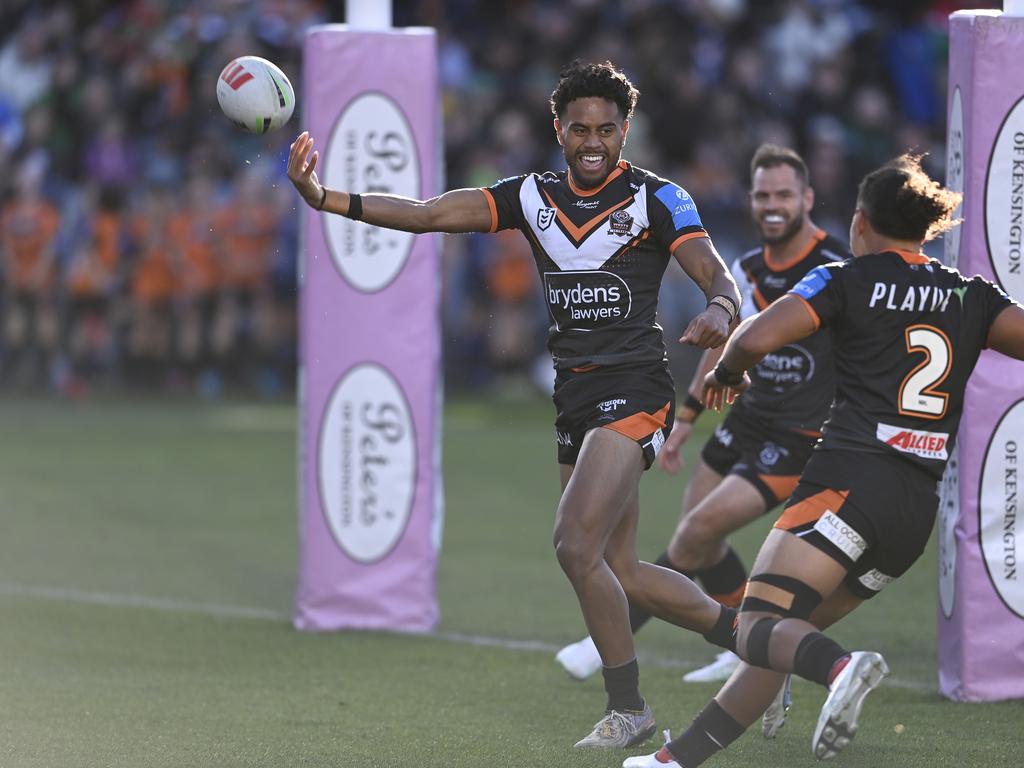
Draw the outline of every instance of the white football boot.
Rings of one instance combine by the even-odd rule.
[[[847,746],[858,729],[858,722],[864,699],[882,680],[890,671],[880,653],[859,651],[852,653],[849,661],[829,687],[829,694],[822,708],[812,740],[812,753],[820,759],[830,759]]]
[[[682,682],[714,682],[727,680],[741,663],[741,659],[733,652],[726,650],[718,654],[714,662],[685,674],[682,678]]]
[[[787,715],[792,703],[791,686],[792,679],[790,675],[786,675],[784,682],[775,698],[763,714],[762,721],[762,732],[765,739],[773,739],[785,723]]]
[[[666,745],[655,753],[627,758],[623,763],[623,768],[681,768],[680,764],[674,758],[667,748],[667,742],[671,740],[671,736],[670,731],[666,730],[663,733],[665,739]]]
[[[649,739],[656,731],[656,722],[650,707],[645,705],[644,710],[639,712],[611,710],[595,725],[591,733],[575,744],[575,748],[627,748],[641,743]]]
[[[555,659],[571,677],[577,680],[583,680],[589,677],[602,668],[602,660],[596,647],[591,637],[587,636],[578,642],[565,646],[556,654]]]

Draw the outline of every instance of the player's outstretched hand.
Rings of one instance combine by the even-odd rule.
[[[322,197],[323,188],[319,181],[315,171],[319,155],[317,151],[313,151],[311,157],[309,153],[314,144],[314,138],[305,130],[296,139],[290,146],[287,170],[287,176],[307,204],[315,208],[319,205]]]
[[[673,475],[677,474],[682,468],[684,463],[680,450],[692,431],[693,423],[685,420],[677,418],[670,434],[658,455],[657,463],[660,468]]]
[[[727,340],[730,332],[728,315],[716,305],[712,305],[691,320],[683,335],[679,339],[680,343],[688,343],[704,349],[720,347]]]
[[[733,385],[727,385],[718,380],[714,370],[705,377],[701,400],[707,408],[719,411],[727,404],[731,405],[740,394],[748,389],[752,385],[749,377],[745,372],[741,383]]]

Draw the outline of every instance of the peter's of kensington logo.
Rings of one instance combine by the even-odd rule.
[[[368,564],[382,559],[398,544],[410,518],[416,478],[415,441],[410,410],[400,386],[387,370],[376,364],[363,364],[350,369],[336,387],[327,406],[320,434],[318,463],[321,504],[329,527],[339,547],[354,560]]]

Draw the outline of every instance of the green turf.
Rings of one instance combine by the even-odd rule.
[[[583,627],[572,593],[556,565],[549,543],[557,488],[548,403],[457,402],[447,406],[445,445],[447,516],[439,582],[444,637],[429,638],[360,633],[313,635],[295,632],[287,622],[295,574],[294,410],[286,406],[0,401],[0,754],[0,768],[239,766],[619,766],[622,753],[579,754],[569,746],[589,729],[603,702],[600,680],[572,683],[553,664],[550,652],[469,645],[451,638],[467,635],[558,645],[578,638]],[[892,681],[871,697],[859,738],[835,763],[848,766],[1019,766],[1022,704],[962,705],[945,702],[935,694],[934,550],[910,574],[835,631],[842,643],[883,650],[893,669]],[[714,685],[681,686],[678,672],[714,655],[699,638],[653,623],[640,638],[643,689],[663,725],[679,729],[716,689]],[[765,744],[753,730],[709,766],[813,766],[808,737],[824,691],[798,682],[792,718],[776,742]],[[641,551],[655,556],[675,521],[681,481],[652,471],[643,481]],[[749,562],[768,520],[737,537],[738,547]]]

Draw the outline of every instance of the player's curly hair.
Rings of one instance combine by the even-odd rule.
[[[880,168],[866,175],[859,186],[857,203],[877,232],[891,238],[912,241],[927,241],[959,224],[961,220],[953,218],[953,212],[962,200],[962,194],[949,190],[930,178],[920,165],[922,155],[905,153]]]
[[[599,97],[614,102],[618,107],[624,119],[629,119],[632,115],[640,93],[624,74],[609,61],[601,63],[585,63],[577,58],[561,71],[559,81],[550,98],[550,103],[553,114],[560,119],[563,115],[568,104],[575,99],[591,97]]]

